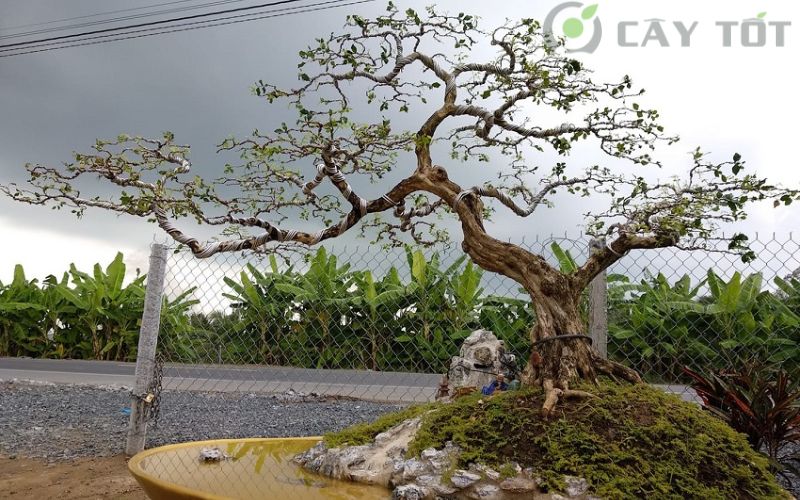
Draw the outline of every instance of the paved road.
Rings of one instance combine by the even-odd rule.
[[[376,372],[360,370],[318,370],[287,367],[167,364],[164,368],[163,387],[167,389],[234,392],[278,393],[292,389],[299,392],[353,397],[368,400],[413,402],[428,401],[434,398],[441,376],[436,374],[426,374],[391,372]],[[16,379],[60,383],[125,386],[130,387],[134,384],[135,363],[80,360],[62,360],[15,358],[0,358],[0,380]]]
[[[281,367],[254,366],[166,364],[164,368],[163,385],[164,389],[232,392],[281,393],[291,389],[299,392],[341,396],[377,401],[420,402],[433,400],[441,377],[437,374],[428,374],[393,372],[378,372],[359,370],[321,370]],[[77,360],[59,360],[0,357],[0,380],[16,379],[46,382],[133,387],[135,363]],[[694,399],[685,386],[675,385],[662,385],[663,390],[681,395],[688,400]]]

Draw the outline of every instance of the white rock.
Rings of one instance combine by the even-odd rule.
[[[475,499],[480,500],[494,500],[502,498],[504,495],[501,491],[498,486],[491,484],[484,484],[476,487],[474,489],[468,496]]]
[[[396,481],[404,469],[404,460],[402,456],[419,428],[422,419],[418,418],[405,421],[386,431],[370,444],[327,449],[321,442],[306,452],[295,456],[294,461],[310,471],[338,479],[346,479],[373,484],[388,486],[390,481],[398,484],[403,481]]]
[[[443,450],[436,450],[433,448],[426,449],[421,454],[421,461],[427,465],[435,473],[440,474],[449,469],[450,469],[453,463],[460,452],[459,448],[448,442]]]
[[[450,387],[450,395],[454,394],[456,389],[462,387],[475,387],[479,389],[491,383],[495,377],[494,373],[504,373],[509,376],[509,370],[507,364],[515,364],[514,356],[506,351],[504,342],[498,339],[492,332],[485,330],[477,330],[467,337],[461,347],[459,355],[452,358],[448,375]]]
[[[451,482],[456,488],[461,489],[467,488],[475,483],[481,479],[480,475],[463,470],[458,470],[454,471],[451,477]]]
[[[569,497],[577,497],[583,495],[588,491],[589,487],[588,483],[585,479],[572,476],[564,476],[564,479],[567,486],[565,492]]]
[[[456,488],[439,483],[433,487],[433,491],[438,495],[449,497],[458,491]]]
[[[217,462],[231,458],[223,452],[220,448],[216,447],[205,447],[200,450],[199,460],[205,462]]]
[[[430,466],[414,458],[405,461],[403,466],[402,475],[404,481],[410,481],[420,476],[431,472]]]
[[[508,478],[502,481],[499,486],[502,490],[514,493],[527,493],[536,490],[537,484],[534,480],[524,476],[518,476],[516,477]]]
[[[438,454],[438,451],[434,448],[427,448],[421,452],[420,457],[423,459],[431,460],[430,459]]]
[[[415,484],[409,484],[396,487],[392,493],[392,500],[423,500],[429,496],[428,490]]]
[[[366,484],[379,484],[381,479],[379,475],[376,471],[365,469],[356,469],[351,471],[350,472],[350,480]]]
[[[495,481],[499,480],[500,476],[499,472],[487,466],[480,464],[476,464],[472,463],[474,464],[470,464],[470,470],[482,476]]]
[[[420,486],[425,487],[434,487],[442,484],[442,477],[439,475],[428,474],[426,475],[422,475],[416,478],[415,483]]]

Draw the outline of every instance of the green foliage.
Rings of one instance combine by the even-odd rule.
[[[551,490],[562,490],[564,474],[587,478],[592,493],[603,498],[785,498],[768,468],[767,460],[751,449],[746,440],[721,421],[677,397],[645,385],[621,386],[603,383],[598,387],[585,387],[599,397],[588,400],[559,402],[559,415],[554,418],[542,418],[540,410],[544,397],[540,389],[507,392],[491,398],[469,397],[441,406],[423,416],[421,428],[409,445],[407,456],[415,456],[428,447],[442,448],[448,440],[462,448],[457,466],[466,467],[471,463],[481,463],[499,469],[512,462],[534,469],[534,474],[543,479],[543,486]]]
[[[83,359],[118,360],[135,360],[140,323],[143,309],[145,276],[136,276],[128,285],[123,285],[126,271],[121,252],[105,269],[96,263],[91,274],[81,272],[73,264],[60,281],[49,275],[41,285],[35,280],[27,281],[22,266],[16,266],[13,281],[8,285],[0,284],[0,356],[20,356]],[[188,292],[175,299],[166,300],[162,308],[165,344],[181,344],[171,339],[188,327],[187,311],[195,302],[187,300]]]
[[[46,333],[51,325],[39,324],[44,322],[44,293],[35,280],[27,281],[22,266],[17,265],[14,270],[13,281],[8,285],[4,286],[0,282],[0,356],[24,356],[34,352],[37,357],[48,351]],[[53,298],[51,293],[48,299]],[[41,335],[44,328],[45,334]]]
[[[778,278],[775,284],[787,288],[783,297],[763,289],[763,279],[759,273],[744,278],[736,272],[727,282],[709,269],[706,279],[694,285],[688,275],[672,284],[661,274],[635,285],[623,283],[610,287],[610,354],[657,381],[676,381],[682,379],[681,366],[687,366],[697,369],[734,367],[741,359],[800,366],[800,318],[797,307],[800,287],[796,289]],[[704,297],[698,295],[704,285],[708,285],[709,295]]]
[[[406,249],[408,280],[402,280],[400,271],[393,267],[380,279],[367,270],[352,270],[349,265],[339,266],[337,259],[322,248],[310,258],[308,271],[301,273],[290,269],[281,272],[273,259],[269,273],[263,273],[251,266],[236,279],[224,278],[232,292],[224,295],[233,301],[234,313],[226,318],[225,337],[215,340],[230,350],[245,352],[248,346],[261,345],[262,358],[258,362],[314,368],[367,368],[375,370],[426,371],[445,372],[451,357],[457,354],[461,340],[482,325],[492,328],[514,353],[525,353],[528,343],[528,333],[533,315],[528,301],[498,297],[484,297],[481,285],[482,271],[462,257],[446,267],[442,266],[438,253],[428,258],[419,250]],[[244,354],[240,359],[253,359]]]
[[[194,310],[193,288],[163,303],[159,348],[169,360],[185,362],[251,363],[301,367],[446,372],[464,337],[481,327],[493,331],[519,359],[526,359],[530,346],[529,333],[536,320],[529,300],[483,294],[481,270],[463,258],[444,266],[436,253],[427,258],[420,250],[406,249],[407,268],[393,268],[379,276],[372,271],[352,269],[322,248],[310,257],[304,271],[282,267],[273,257],[262,266],[249,265],[238,275],[223,278],[231,310],[200,313]],[[634,285],[621,275],[609,275],[610,356],[635,368],[653,382],[685,382],[682,365],[697,370],[727,368],[746,358],[800,367],[800,280],[775,278],[777,293],[766,291],[760,274],[743,277],[737,273],[726,281],[710,270],[704,280],[693,284],[688,275],[671,284],[662,274]],[[144,296],[144,276],[136,276],[124,287],[125,266],[120,255],[104,269],[97,265],[89,274],[72,267],[60,280],[50,275],[41,283],[27,279],[21,266],[16,267],[12,283],[0,286],[0,355],[17,356],[122,360],[134,360]],[[575,262],[568,252],[555,245],[551,249],[565,271]],[[705,286],[709,295],[699,296]]]
[[[556,241],[551,244],[551,250],[558,260],[560,271],[566,274],[574,273],[579,267],[577,263],[568,250],[564,250]]]
[[[169,359],[182,362],[254,363],[315,368],[367,368],[376,370],[427,371],[446,372],[450,358],[458,352],[460,341],[481,324],[492,328],[514,353],[525,354],[533,316],[529,301],[483,295],[481,285],[482,271],[462,258],[444,268],[437,254],[428,259],[421,252],[408,249],[407,280],[402,279],[399,269],[391,268],[382,278],[376,278],[371,271],[353,270],[322,248],[309,259],[307,271],[298,273],[294,268],[282,269],[273,257],[265,270],[250,264],[236,278],[224,277],[224,297],[231,301],[232,311],[195,312],[194,287],[163,303],[159,350]],[[137,276],[124,287],[125,266],[120,253],[104,270],[97,264],[90,275],[72,266],[59,282],[51,275],[41,285],[35,280],[28,281],[21,266],[17,266],[13,282],[0,286],[0,355],[83,359],[134,360],[144,299],[144,276]]]

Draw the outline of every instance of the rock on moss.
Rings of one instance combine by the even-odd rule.
[[[541,490],[571,495],[594,495],[604,498],[788,498],[769,471],[766,458],[751,449],[744,437],[695,405],[645,385],[623,385],[605,384],[598,387],[583,387],[599,396],[590,400],[560,402],[556,414],[548,419],[541,417],[542,393],[536,390],[508,392],[490,398],[468,397],[446,404],[427,405],[388,416],[373,424],[326,436],[327,444],[364,444],[403,419],[421,416],[421,422],[404,455],[405,460],[420,459],[426,453],[444,449],[447,444],[460,450],[447,480],[454,470],[475,471],[477,466],[497,472],[497,481],[485,477],[477,486],[490,481],[499,487],[507,478],[525,476],[535,480]]]

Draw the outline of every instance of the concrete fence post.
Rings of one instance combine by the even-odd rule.
[[[589,334],[592,339],[594,348],[601,357],[607,358],[608,327],[607,302],[607,287],[606,272],[605,270],[593,279],[588,288],[589,298]],[[601,239],[593,239],[590,243],[590,252],[594,252],[605,246],[605,241]]]
[[[146,294],[138,344],[134,386],[131,398],[131,410],[125,452],[127,456],[131,456],[143,450],[145,445],[147,420],[149,405],[155,395],[148,397],[147,393],[153,381],[155,364],[155,357],[158,338],[163,292],[167,261],[167,247],[162,244],[152,244],[146,286]]]

